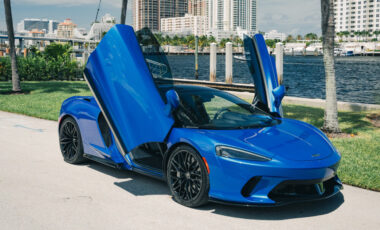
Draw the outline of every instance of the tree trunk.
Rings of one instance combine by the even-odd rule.
[[[326,88],[326,103],[324,119],[324,124],[322,128],[325,132],[334,133],[339,133],[341,132],[339,127],[338,120],[336,89],[335,69],[334,50],[334,37],[335,33],[334,14],[333,8],[334,0],[321,0],[322,22],[323,49],[324,53],[323,57],[325,70]]]
[[[121,13],[120,24],[125,24],[126,20],[126,15],[128,0],[122,0],[122,8]]]
[[[13,88],[12,86],[12,91],[16,92],[20,92],[21,91],[19,75],[18,74],[17,65],[17,61],[15,45],[13,22],[11,9],[11,5],[10,0],[4,0],[4,4],[6,21],[8,34],[10,51],[11,62],[12,74],[12,82]]]

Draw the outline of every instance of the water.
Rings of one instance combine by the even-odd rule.
[[[336,64],[337,96],[339,101],[356,102],[374,104],[380,104],[380,57],[336,57]],[[325,82],[323,62],[322,57],[309,56],[305,57],[301,56],[284,56],[284,85],[289,87],[286,95],[291,96],[310,98],[325,98]],[[194,79],[194,56],[174,56],[168,56],[170,64],[172,68],[173,76],[177,78]],[[253,82],[249,74],[246,63],[235,60],[233,68],[234,76],[233,82],[237,83],[251,83]],[[199,80],[209,80],[209,55],[199,55]],[[224,56],[218,55],[217,60],[217,81],[224,82]]]

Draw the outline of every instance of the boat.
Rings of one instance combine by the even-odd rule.
[[[241,61],[247,61],[246,56],[244,55],[235,55],[232,57],[236,60]]]

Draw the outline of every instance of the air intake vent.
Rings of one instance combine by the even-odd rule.
[[[248,197],[251,193],[255,187],[261,179],[262,178],[261,176],[258,176],[251,178],[243,187],[241,191],[241,193],[244,197]]]

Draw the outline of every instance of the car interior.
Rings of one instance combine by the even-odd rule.
[[[142,166],[152,168],[150,169],[162,170],[162,166],[163,156],[167,148],[165,144],[156,142],[152,142],[150,143],[146,143],[136,148],[131,151],[132,160],[137,164]],[[112,143],[111,131],[102,113],[99,114],[98,120],[99,128],[103,139],[106,146],[110,147]]]

